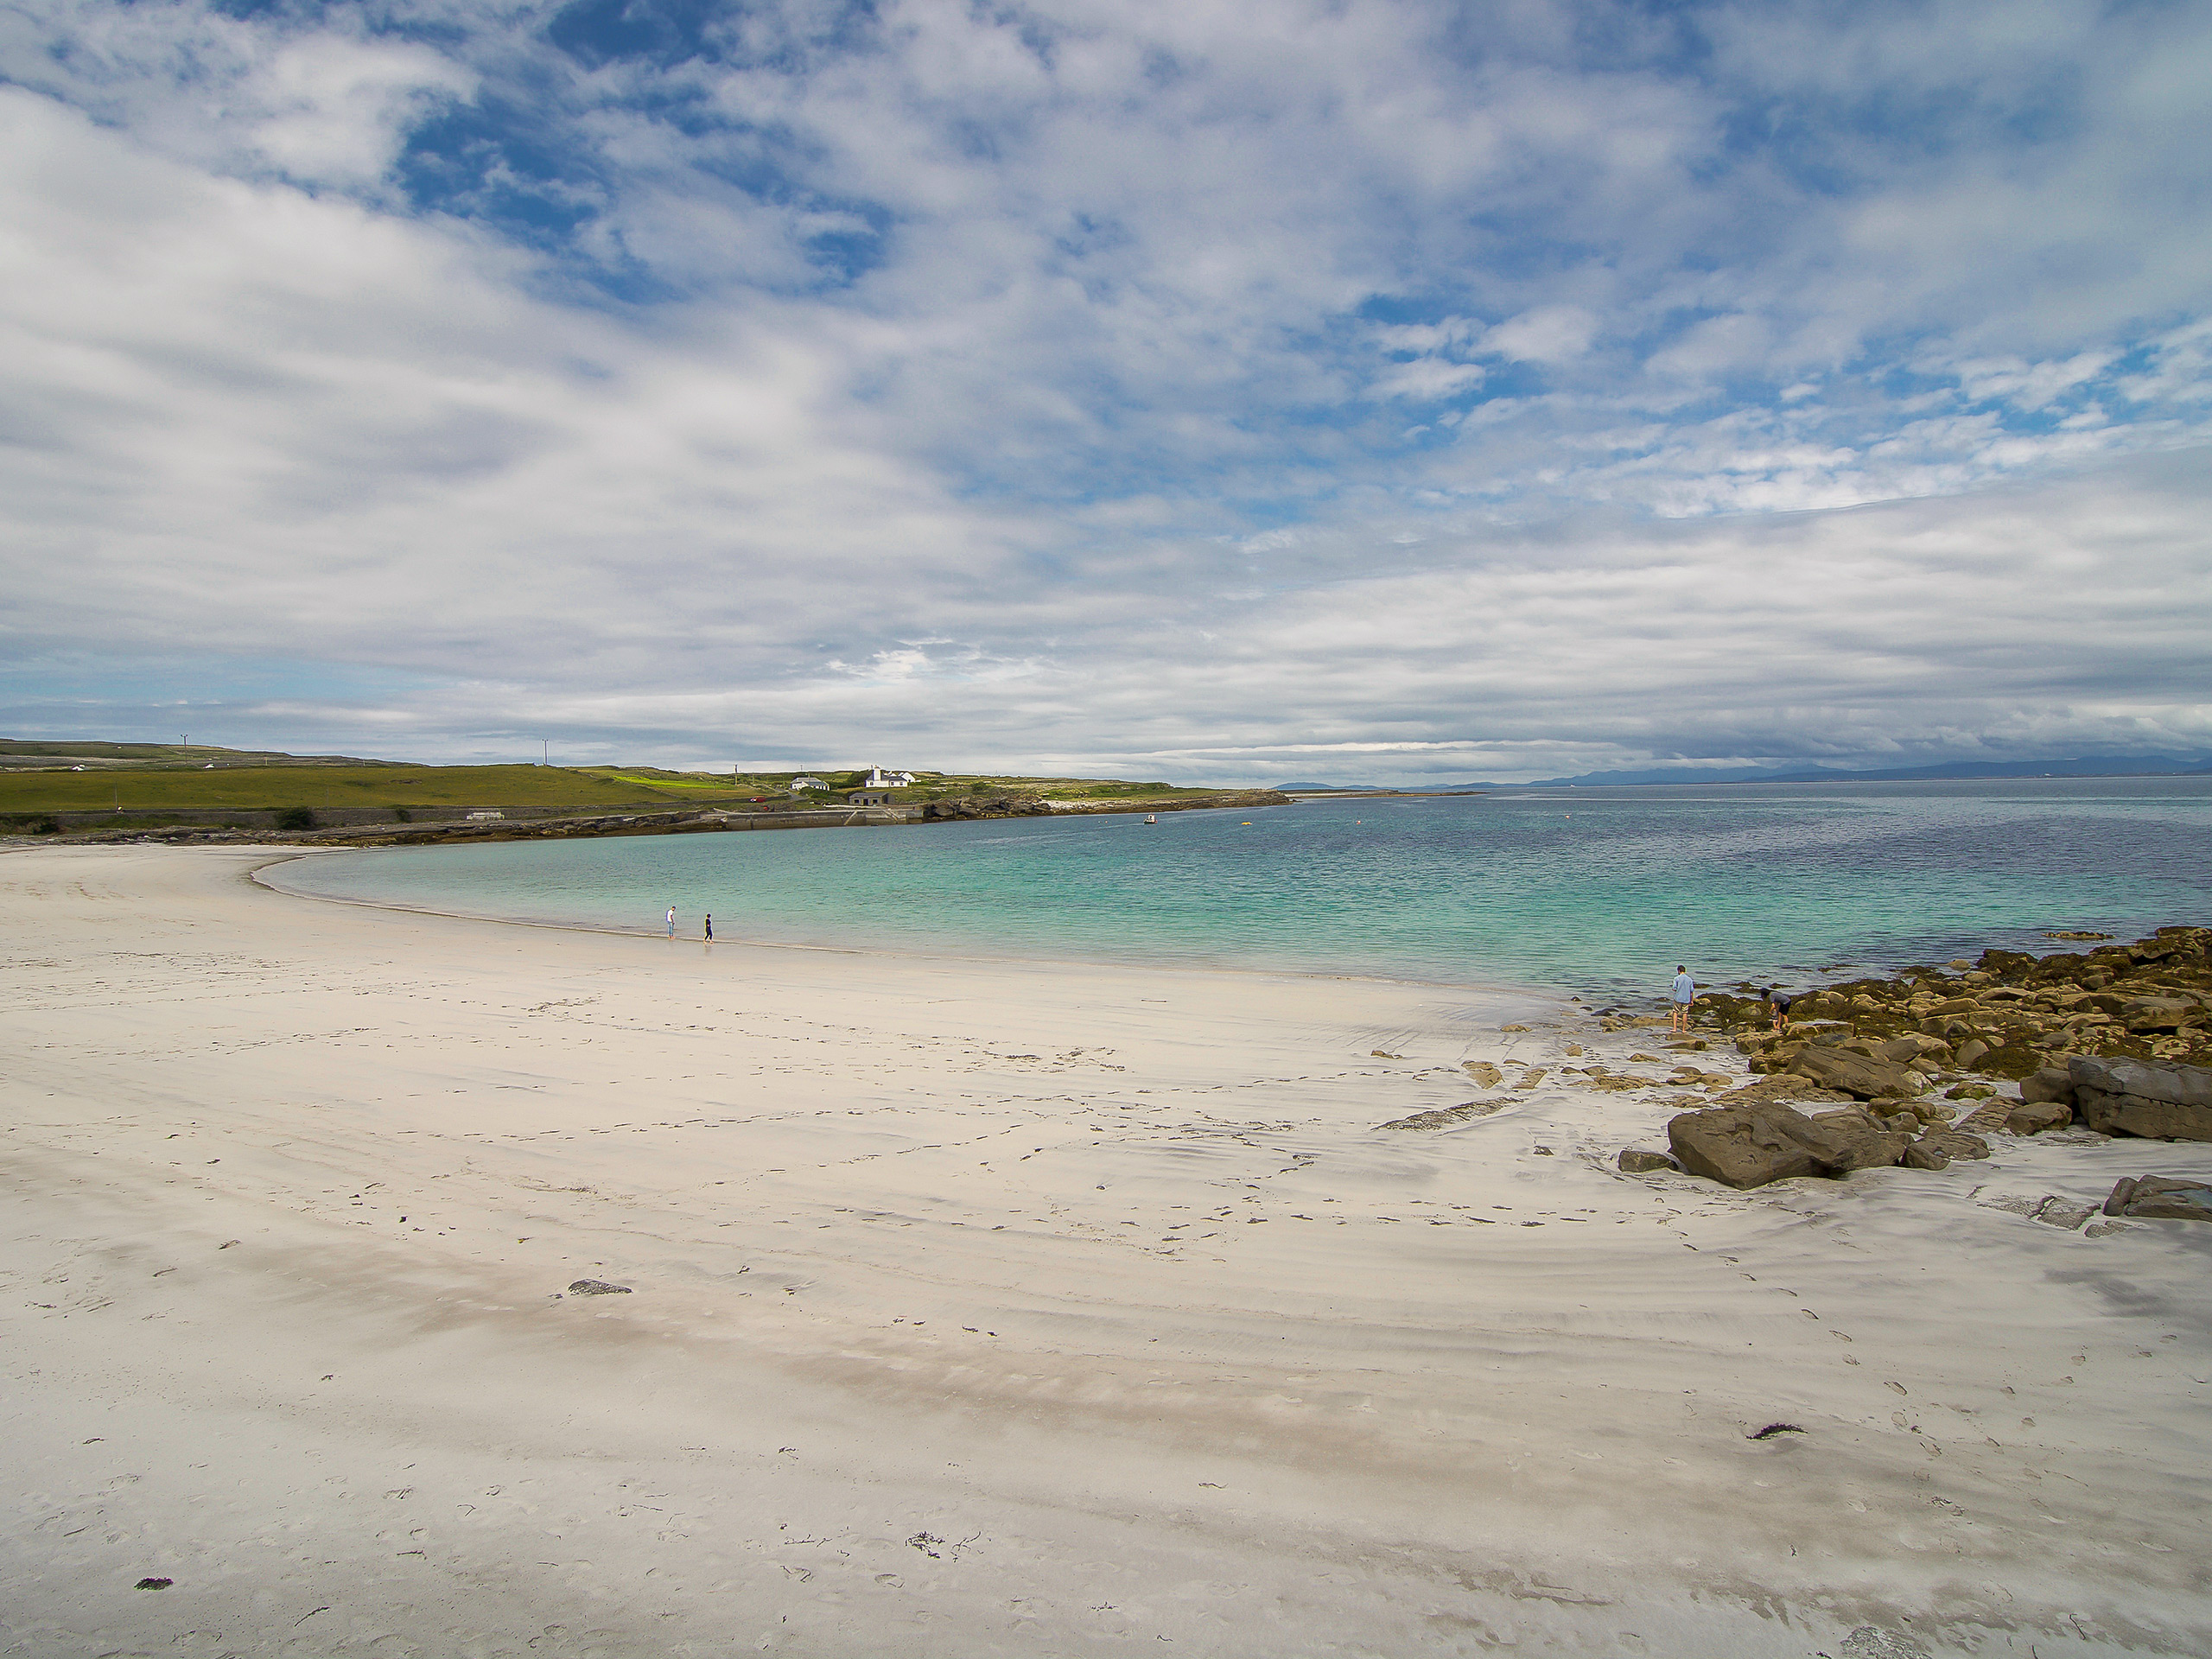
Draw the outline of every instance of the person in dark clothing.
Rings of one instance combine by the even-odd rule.
[[[1794,999],[1777,987],[1770,991],[1768,999],[1773,1012],[1773,1031],[1778,1034],[1786,1029],[1789,1011]]]
[[[711,912],[704,915],[703,926],[703,938],[706,942],[712,943],[714,937]]]

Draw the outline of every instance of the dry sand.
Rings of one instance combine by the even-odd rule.
[[[2092,1202],[2121,1173],[2212,1170],[2212,1148],[2044,1136],[1940,1174],[1895,1169],[1745,1193],[1611,1168],[1624,1144],[1662,1145],[1668,1095],[1588,1091],[1556,1068],[1657,1047],[1663,1032],[1594,1038],[1576,1009],[1470,988],[1281,976],[927,959],[598,935],[314,903],[251,884],[266,850],[26,849],[0,858],[5,967],[4,1452],[17,1503],[0,1562],[0,1652],[11,1655],[1892,1655],[2212,1651],[2206,1529],[2212,1228],[2169,1222],[2070,1231],[2015,1212],[2047,1192]],[[1464,1060],[1505,1064],[1504,1109],[1440,1133],[1373,1127],[1476,1096]],[[567,1294],[584,1277],[632,1294]]]

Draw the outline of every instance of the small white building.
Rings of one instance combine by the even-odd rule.
[[[878,766],[872,766],[865,783],[866,786],[872,789],[911,786],[914,782],[914,774],[908,771],[887,772]]]
[[[469,812],[467,816],[469,822],[504,821],[504,811],[494,810],[480,810]]]
[[[807,790],[821,790],[828,787],[824,779],[812,775],[804,774],[793,778],[789,786],[794,793]]]

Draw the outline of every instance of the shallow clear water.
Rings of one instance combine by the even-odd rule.
[[[734,833],[367,850],[299,860],[271,874],[300,892],[498,918],[659,932],[669,904],[694,938],[707,911],[721,938],[932,950],[955,954],[1169,962],[1511,983],[1600,994],[1661,987],[1681,961],[1704,982],[1806,982],[1843,963],[1866,969],[1946,959],[1989,946],[2055,950],[2045,931],[2083,928],[2132,938],[2160,924],[2212,920],[2212,779],[1497,791],[1485,797],[1315,803],[1251,811],[1164,814],[1155,827],[1132,815],[838,830]]]

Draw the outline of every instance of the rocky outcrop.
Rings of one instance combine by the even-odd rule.
[[[2105,1215],[2145,1218],[2212,1221],[2212,1184],[2201,1178],[2149,1176],[2121,1179],[2102,1205]]]
[[[922,822],[952,820],[988,819],[1051,814],[1052,809],[1039,798],[1027,796],[1003,795],[996,796],[972,796],[930,801],[919,808],[915,816]]]
[[[1906,1135],[1866,1122],[1841,1121],[1847,1113],[1809,1118],[1781,1102],[1714,1108],[1678,1115],[1669,1125],[1669,1140],[1675,1156],[1684,1169],[1742,1190],[1804,1175],[1837,1176],[1856,1169],[1895,1165],[1910,1142]]]
[[[2212,1071],[2195,1065],[2078,1057],[2069,1062],[2069,1072],[2080,1116],[2088,1126],[2107,1134],[2176,1140],[2212,1141]]]
[[[1668,1154],[1640,1148],[1624,1149],[1618,1156],[1617,1166],[1621,1171],[1630,1173],[1642,1173],[1677,1171],[1680,1167],[1675,1159]]]
[[[1798,998],[1787,1031],[1775,1034],[1767,1007],[1758,996],[1709,993],[1698,1004],[1700,1022],[1729,1027],[1756,1071],[1784,1072],[1815,1049],[1845,1047],[1891,1065],[1961,1070],[2022,1082],[2024,1097],[2037,1096],[2028,1082],[2077,1056],[2212,1065],[2212,928],[2171,925],[2140,940],[2040,957],[2000,950],[1986,950],[1976,963],[1910,968],[1892,979],[1869,978],[1827,987]]]
[[[1990,949],[1976,962],[1908,969],[1895,978],[1852,981],[1799,997],[1785,1032],[1772,1032],[1770,1011],[1759,995],[1708,993],[1699,1001],[1700,1021],[1733,1027],[1736,1046],[1761,1079],[1673,1120],[1669,1139],[1683,1169],[1740,1187],[1897,1161],[1926,1170],[1989,1155],[1987,1133],[2039,1134],[2077,1122],[2105,1134],[2212,1141],[2212,928],[2171,925],[2137,941],[2044,957]],[[1961,1070],[2019,1082],[2018,1090],[1958,1077]],[[1859,1104],[1808,1115],[1795,1106],[1847,1100]],[[1967,1117],[1933,1096],[1937,1074]],[[1637,1022],[1623,1010],[1605,1010],[1607,1029]]]

